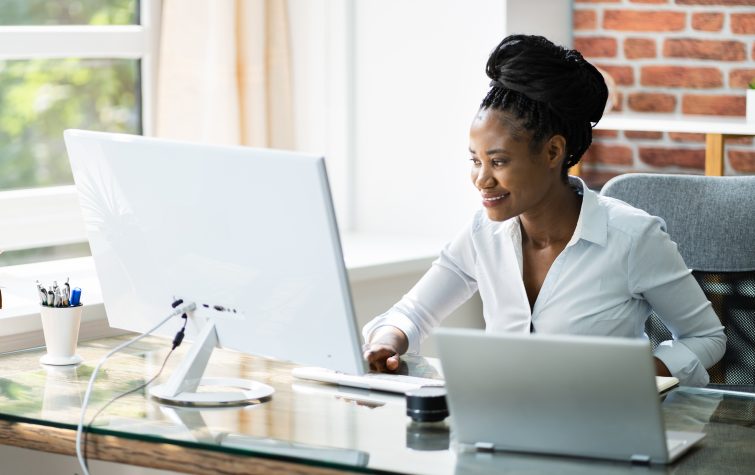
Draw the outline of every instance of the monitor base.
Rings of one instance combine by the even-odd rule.
[[[271,397],[275,390],[271,386],[254,381],[236,378],[202,378],[198,389],[205,389],[201,391],[185,391],[172,395],[165,384],[156,386],[149,389],[149,395],[163,404],[182,406],[205,407],[216,407],[246,405],[261,402]],[[210,391],[205,390],[214,387],[224,390]]]
[[[210,357],[214,349],[219,344],[214,321],[208,320],[203,322],[194,320],[195,315],[191,312],[192,321],[196,323],[199,328],[199,332],[188,352],[166,382],[149,389],[149,395],[162,403],[171,405],[209,407],[246,405],[265,401],[271,397],[275,390],[271,386],[254,381],[236,378],[207,378],[203,377]]]

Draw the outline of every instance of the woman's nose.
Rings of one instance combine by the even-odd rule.
[[[474,183],[477,188],[480,189],[490,188],[494,183],[494,179],[490,169],[487,165],[483,164],[478,168],[476,170],[476,175],[474,178]]]

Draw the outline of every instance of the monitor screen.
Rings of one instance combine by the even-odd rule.
[[[171,303],[178,298],[197,304],[187,330],[187,339],[193,339],[207,320],[215,323],[218,346],[248,353],[359,374],[365,370],[323,157],[300,153],[242,147],[204,145],[126,135],[67,130],[65,139],[110,327],[143,333],[171,311]],[[176,325],[165,325],[157,334],[172,338]]]

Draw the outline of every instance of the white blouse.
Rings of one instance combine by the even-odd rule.
[[[615,336],[645,338],[644,324],[652,308],[675,337],[659,345],[654,353],[684,385],[703,386],[709,381],[706,370],[722,357],[726,344],[724,330],[710,304],[665,230],[665,222],[617,199],[601,196],[590,190],[578,178],[569,177],[573,184],[582,188],[583,198],[579,218],[572,238],[549,269],[534,306],[531,312],[523,281],[521,231],[518,217],[501,222],[490,221],[482,208],[456,238],[446,245],[431,268],[405,296],[386,313],[373,319],[363,329],[365,340],[380,326],[391,325],[401,329],[409,339],[409,353],[417,353],[422,340],[449,314],[478,291],[483,303],[483,315],[488,332],[530,332],[530,325],[538,333]]]

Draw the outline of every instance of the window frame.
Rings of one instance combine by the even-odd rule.
[[[159,50],[159,34],[162,0],[139,0],[140,25],[86,26],[0,26],[0,60],[67,58],[111,58],[140,60],[142,134],[154,135],[155,111],[155,99]],[[8,251],[76,243],[86,241],[84,223],[79,210],[75,187],[69,185],[0,191],[0,250]]]

